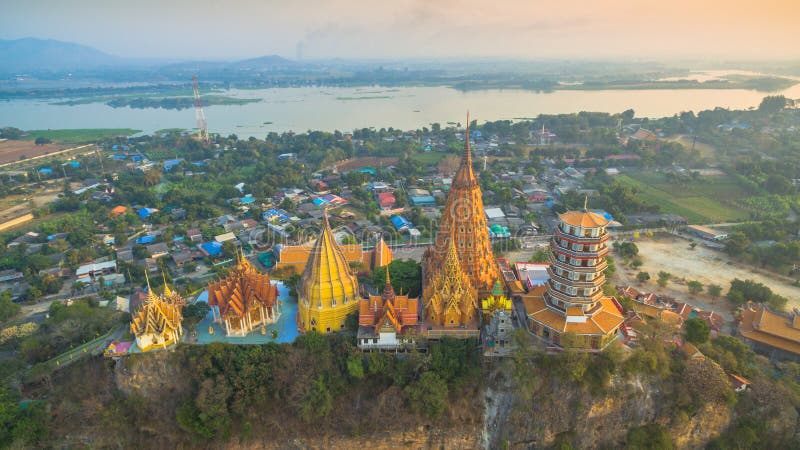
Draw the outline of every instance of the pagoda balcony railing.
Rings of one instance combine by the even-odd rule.
[[[607,231],[599,235],[594,237],[588,236],[579,236],[570,234],[565,231],[558,225],[554,230],[554,235],[577,243],[585,243],[600,242],[604,242],[610,239],[610,235]]]
[[[595,287],[602,285],[605,280],[605,276],[598,276],[591,280],[575,280],[555,273],[552,269],[548,267],[547,271],[551,278],[552,279],[559,282],[563,284],[584,288]]]
[[[574,265],[568,261],[559,261],[555,255],[552,255],[550,260],[552,264],[566,270],[577,272],[586,273],[590,273],[602,271],[606,269],[608,265],[606,261],[604,260],[598,264],[591,266]]]
[[[609,247],[604,245],[594,250],[576,250],[566,247],[564,247],[555,242],[551,242],[551,246],[554,252],[557,252],[584,259],[596,259],[604,257],[609,253]]]
[[[585,295],[578,295],[580,294],[571,295],[558,290],[551,284],[547,292],[553,297],[555,297],[567,302],[572,303],[582,303],[580,304],[594,303],[598,302],[603,296],[603,292],[601,289],[597,290],[594,294],[589,296]]]

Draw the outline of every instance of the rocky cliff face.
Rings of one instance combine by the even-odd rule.
[[[458,403],[446,412],[450,417],[437,421],[397,416],[403,408],[393,410],[391,421],[376,415],[375,420],[388,422],[377,432],[368,432],[355,436],[348,436],[335,430],[283,435],[256,432],[248,439],[239,440],[234,437],[223,443],[211,443],[209,448],[264,449],[388,449],[403,448],[426,449],[514,449],[545,448],[563,440],[578,448],[617,448],[624,445],[627,433],[633,427],[656,423],[665,426],[678,448],[702,448],[719,435],[736,420],[732,407],[724,402],[707,403],[691,414],[677,413],[669,406],[679,386],[656,381],[646,376],[614,377],[604,389],[581,388],[554,377],[531,373],[529,385],[523,387],[513,380],[508,365],[501,364],[487,373],[483,399],[455,399]],[[128,396],[158,403],[172,415],[190,388],[178,359],[169,352],[157,352],[120,360],[113,369],[116,387]],[[767,414],[776,433],[797,433],[798,416],[793,407]],[[171,440],[178,448],[189,444],[181,440],[181,433],[174,422],[165,428],[173,431]],[[148,431],[154,436],[165,432],[156,427]],[[779,399],[768,399],[764,404],[775,404]]]
[[[502,372],[493,377],[497,382],[486,390],[485,426],[482,442],[484,448],[538,448],[550,446],[560,437],[578,448],[622,447],[629,428],[658,422],[668,428],[677,445],[681,448],[700,448],[722,432],[731,423],[731,412],[727,405],[708,405],[692,417],[678,422],[660,409],[665,399],[658,385],[642,378],[614,379],[606,392],[592,393],[561,382],[556,379],[538,379],[532,398],[521,398],[515,385],[507,379]]]

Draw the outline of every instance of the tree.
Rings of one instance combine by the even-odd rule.
[[[51,140],[45,137],[37,137],[35,140],[35,145],[43,145],[51,143]]]
[[[646,283],[651,278],[648,272],[646,272],[640,271],[637,275],[636,277],[638,281],[642,283]]]
[[[657,283],[660,287],[665,287],[668,283],[671,278],[672,278],[672,274],[669,273],[664,271],[660,271],[658,274],[658,278]]]
[[[773,113],[781,110],[785,108],[787,103],[786,97],[782,95],[776,96],[768,96],[763,98],[758,108],[759,112]]]
[[[529,260],[529,262],[536,263],[545,263],[549,262],[549,258],[551,254],[549,248],[542,250],[538,250],[533,254]]]
[[[619,243],[615,242],[614,246],[623,258],[631,258],[637,256],[639,252],[638,248],[635,243],[631,242],[625,242]]]
[[[770,174],[764,184],[764,188],[771,193],[779,195],[785,195],[793,193],[795,189],[790,180],[787,178],[779,174]]]
[[[690,293],[694,295],[698,294],[703,291],[704,285],[700,282],[696,280],[692,280],[687,282],[687,287]]]
[[[17,304],[12,301],[12,296],[10,290],[5,290],[0,296],[0,322],[4,322],[15,315],[20,311],[21,307]]]
[[[18,128],[12,127],[4,127],[0,129],[0,137],[11,140],[18,140],[23,136],[24,132]]]
[[[423,413],[430,418],[435,418],[439,416],[443,410],[445,406],[448,393],[448,388],[446,383],[439,375],[432,371],[426,371],[414,382],[406,386],[405,390],[411,407],[418,412]]]
[[[638,427],[634,427],[629,430],[626,439],[626,448],[634,450],[670,450],[675,448],[668,431],[664,426],[655,423]]]
[[[710,325],[705,321],[698,318],[689,318],[684,325],[684,335],[686,340],[695,344],[701,344],[708,341],[710,333]]]
[[[725,242],[725,251],[729,254],[735,256],[741,255],[750,245],[750,241],[744,233],[740,231],[735,232],[731,233]]]
[[[413,298],[419,296],[421,289],[421,271],[419,263],[410,259],[404,260],[394,260],[389,265],[389,272],[392,285],[394,289],[397,293],[402,292]],[[378,268],[374,271],[372,281],[374,286],[380,289],[385,285],[386,277],[385,268]]]
[[[708,294],[715,298],[720,296],[722,291],[722,287],[720,285],[714,284],[709,284],[706,288]]]

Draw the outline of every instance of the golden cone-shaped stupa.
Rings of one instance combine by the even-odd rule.
[[[298,310],[297,321],[299,332],[315,331],[325,333],[344,330],[346,316],[358,310],[358,282],[334,237],[328,219],[326,211],[323,217],[323,229],[316,241],[297,287],[298,297]]]

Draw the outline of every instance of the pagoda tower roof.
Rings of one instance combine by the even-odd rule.
[[[432,251],[426,259],[426,279],[430,279],[433,275],[442,270],[445,256],[449,250],[449,246],[454,246],[461,270],[469,277],[471,285],[486,295],[490,292],[495,281],[502,278],[493,254],[484,209],[481,190],[473,170],[469,136],[469,116],[468,114],[464,148],[459,168],[453,180]]]
[[[559,219],[568,225],[586,228],[594,228],[606,226],[609,222],[606,218],[599,214],[589,211],[583,210],[585,211],[570,211],[559,215]]]
[[[610,221],[603,216],[594,212],[588,210],[588,195],[585,199],[583,210],[568,211],[559,215],[559,219],[566,224],[572,226],[586,228],[596,228],[606,226]]]
[[[235,316],[242,317],[252,308],[262,306],[270,307],[275,305],[277,297],[276,287],[271,284],[268,275],[255,269],[243,255],[239,254],[237,264],[223,279],[208,285],[208,306],[217,306],[222,317]]]

